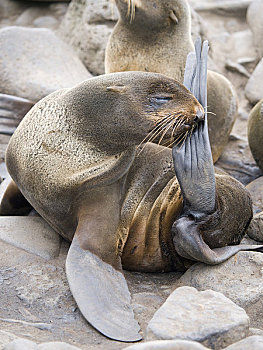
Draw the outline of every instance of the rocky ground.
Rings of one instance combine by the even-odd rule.
[[[179,273],[157,274],[125,273],[131,294],[135,315],[141,326],[144,340],[155,341],[149,345],[135,345],[129,349],[230,349],[263,349],[263,286],[262,282],[263,260],[261,253],[241,252],[225,263],[215,267],[195,263],[183,276]],[[74,83],[86,76],[102,74],[105,45],[117,18],[114,2],[109,0],[94,1],[90,0],[73,1],[68,11],[69,2],[49,2],[0,0],[0,84],[0,93],[16,94],[27,99],[35,101],[51,92],[53,86],[60,88]],[[56,343],[37,347],[35,343],[54,342],[65,342],[83,349],[123,349],[129,345],[109,340],[98,333],[83,319],[71,295],[66,278],[64,266],[69,244],[54,234],[50,239],[50,246],[40,246],[47,260],[14,247],[11,243],[15,238],[14,225],[22,225],[21,221],[14,223],[0,221],[0,227],[11,227],[10,241],[0,236],[0,279],[1,293],[0,316],[0,349],[47,349],[66,350],[75,349],[63,344]],[[193,23],[193,37],[199,34],[210,41],[210,68],[221,72],[234,84],[239,100],[239,113],[227,146],[216,165],[230,173],[248,187],[253,197],[255,214],[263,211],[263,177],[252,156],[247,142],[247,123],[249,113],[256,102],[263,97],[263,70],[261,61],[263,49],[262,15],[263,1],[236,0],[191,0]],[[38,77],[42,84],[28,86],[28,82],[36,79],[36,75],[31,76],[26,65],[33,56],[33,63],[40,64],[47,73]],[[3,161],[9,135],[0,135],[0,175],[5,179],[7,175]],[[18,35],[20,41],[24,41],[24,52],[19,52],[15,44]],[[23,27],[39,30],[28,38]],[[66,75],[73,65],[73,61],[77,71],[72,82],[72,75]],[[263,240],[262,223],[258,225],[257,238]],[[12,62],[12,52],[21,57],[19,61]],[[31,218],[24,225],[33,231]],[[1,65],[6,60],[14,69]],[[54,60],[51,53],[57,50],[59,54]],[[20,342],[19,337],[34,343]],[[8,26],[19,26],[15,31]],[[30,243],[34,252],[34,241]],[[187,340],[177,342],[178,338]],[[157,339],[165,341],[160,344]],[[7,346],[12,340],[16,342]]]

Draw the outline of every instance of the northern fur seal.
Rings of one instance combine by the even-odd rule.
[[[68,239],[73,240],[67,257],[66,270],[71,291],[84,317],[97,329],[110,338],[127,342],[140,340],[139,328],[130,305],[130,295],[122,271],[122,267],[137,271],[169,271],[183,268],[191,260],[215,264],[225,260],[236,252],[248,248],[244,246],[225,246],[239,243],[252,214],[251,200],[245,188],[235,180],[224,174],[214,176],[211,153],[203,108],[190,92],[178,82],[156,73],[123,72],[93,78],[71,89],[66,89],[53,93],[36,104],[23,120],[11,139],[7,151],[6,160],[9,171],[24,196],[55,230]],[[147,142],[135,157],[136,146],[162,131],[167,132],[168,140],[178,138],[182,142],[186,132],[192,132],[193,143],[178,144],[173,150],[173,157],[169,148]],[[206,87],[204,58],[198,50],[200,58],[195,64],[201,69],[191,70],[194,66],[192,60],[190,72],[186,77],[186,83],[194,92],[199,85],[197,95]],[[175,163],[175,170],[182,189],[183,199],[173,167],[173,158]],[[201,77],[195,80],[192,76]]]
[[[263,99],[257,103],[251,111],[249,115],[248,126],[248,139],[250,148],[253,156],[257,164],[261,169],[263,172]]]
[[[188,53],[194,50],[194,45],[191,38],[191,15],[189,6],[187,0],[115,0],[117,6],[120,14],[120,17],[110,37],[106,48],[105,65],[105,72],[108,73],[124,71],[139,71],[158,72],[181,82],[183,82],[185,64]],[[208,71],[208,109],[212,114],[208,114],[209,126],[209,132],[214,162],[218,159],[228,141],[229,135],[232,129],[237,113],[237,97],[232,85],[225,77],[213,71]]]

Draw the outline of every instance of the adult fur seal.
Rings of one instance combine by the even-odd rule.
[[[248,248],[244,246],[226,246],[239,243],[250,220],[252,213],[251,199],[245,188],[235,180],[224,174],[214,176],[212,161],[203,107],[187,89],[178,82],[156,73],[134,72],[123,72],[93,78],[73,88],[55,92],[37,103],[25,117],[10,140],[6,156],[8,170],[24,196],[52,227],[68,240],[72,240],[66,263],[66,271],[72,293],[84,317],[99,331],[110,338],[127,342],[140,340],[139,327],[130,305],[130,295],[121,268],[138,271],[161,271],[182,270],[189,261],[202,261],[213,264],[223,261],[238,251]],[[175,146],[172,157],[171,149],[148,142],[141,147],[139,154],[135,156],[137,145],[160,134],[159,138],[176,139],[182,143],[187,132],[197,134],[193,144],[186,143]],[[195,63],[200,69],[190,70],[189,87],[201,86],[202,91],[206,87],[204,57]],[[173,158],[183,197],[173,167]],[[190,76],[197,76],[201,78],[193,80]],[[5,209],[4,199],[1,212]],[[180,158],[184,158],[185,162],[181,164]]]
[[[120,17],[109,39],[106,50],[105,65],[105,69],[106,73],[125,71],[139,71],[158,72],[167,76],[183,82],[185,64],[188,53],[194,49],[194,45],[191,38],[191,15],[189,6],[186,0],[115,0],[117,6],[120,14]],[[209,125],[209,132],[214,162],[217,160],[228,141],[229,136],[236,117],[237,109],[237,98],[231,83],[223,76],[215,72],[209,71],[208,76],[208,110],[213,113],[208,115]]]

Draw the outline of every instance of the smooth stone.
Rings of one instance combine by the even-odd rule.
[[[59,89],[71,87],[91,77],[90,73],[86,69],[77,56],[73,53],[72,49],[63,42],[49,29],[41,29],[18,27],[7,27],[0,30],[0,89],[2,93],[10,94],[29,99],[33,101],[37,101],[54,91]]]
[[[106,44],[114,26],[118,18],[118,11],[113,1],[109,0],[103,0],[99,1],[93,0],[85,0],[80,2],[79,0],[73,0],[70,4],[67,12],[62,22],[58,33],[64,41],[71,45],[82,61],[91,73],[95,75],[102,74],[104,73],[104,61]]]
[[[249,237],[257,241],[262,242],[263,242],[263,211],[254,215],[246,232]]]
[[[211,289],[215,291],[223,293],[227,297],[241,307],[245,309],[250,318],[251,324],[252,327],[261,328],[263,327],[263,322],[262,318],[263,310],[263,285],[262,281],[263,267],[263,254],[258,252],[253,252],[246,251],[237,253],[234,257],[229,259],[225,262],[219,265],[211,266],[200,263],[195,264],[189,268],[183,276],[179,279],[178,284],[180,286],[191,286],[201,291],[202,290]]]
[[[224,349],[225,350],[263,350],[263,337],[261,336],[250,336],[236,343],[231,345]]]
[[[52,16],[43,16],[36,18],[33,22],[33,26],[39,28],[46,28],[55,29],[57,28],[59,23],[58,22],[56,18]]]
[[[259,177],[250,183],[246,186],[247,190],[250,192],[253,202],[253,207],[254,213],[258,213],[262,211],[263,211],[263,176],[261,176]]]
[[[3,350],[37,350],[37,344],[33,342],[26,339],[24,339],[20,338],[13,341],[4,347]]]
[[[220,0],[216,1],[212,1],[198,2],[194,3],[194,8],[196,11],[203,12],[207,12],[216,13],[222,15],[227,15],[244,16],[252,0],[241,0],[237,1],[235,0],[231,0],[225,1]]]
[[[253,104],[255,104],[260,100],[262,99],[263,93],[263,86],[262,82],[263,78],[263,59],[261,59],[259,63],[257,65],[250,78],[249,79],[245,88],[245,95],[248,100]]]
[[[41,7],[28,7],[15,21],[15,25],[20,26],[31,26],[34,20],[39,17],[47,15],[48,11],[47,12],[47,8]]]
[[[255,50],[253,42],[253,35],[250,29],[242,31],[236,32],[229,36],[229,39],[227,43],[227,47],[232,61],[236,61],[241,58],[249,55],[251,57],[255,57],[257,56]]]
[[[55,258],[59,255],[60,243],[60,236],[45,222],[43,218],[39,217],[27,216],[0,216],[0,239],[7,243],[15,246],[26,251],[39,256],[47,260]]]
[[[247,12],[247,17],[246,15],[247,22],[253,34],[253,38],[254,46],[255,46],[258,57],[259,58],[261,59],[263,55],[263,15],[262,17],[263,9],[263,4],[262,0],[254,0],[249,6]]]
[[[262,171],[263,169],[263,100],[262,98],[254,107],[249,114],[248,125],[247,130],[248,128],[248,139],[251,152],[257,164]]]
[[[37,346],[37,350],[80,350],[80,348],[70,345],[64,342],[45,342],[47,343],[43,343]]]
[[[154,315],[147,327],[147,340],[162,340],[160,339],[172,340],[179,339],[197,341],[206,346],[216,349],[220,349],[242,339],[248,335],[249,331],[249,318],[244,310],[235,304],[221,293],[210,290],[199,292],[194,288],[184,286],[176,289],[168,298],[158,311]]]
[[[158,341],[154,341],[138,344],[132,345],[124,349],[125,350],[204,350],[208,349],[208,348],[196,342],[184,340],[156,340]]]

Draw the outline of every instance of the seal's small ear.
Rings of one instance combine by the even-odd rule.
[[[175,12],[175,10],[171,10],[169,14],[169,18],[176,24],[178,24],[178,22],[179,22]]]
[[[127,86],[123,85],[113,85],[115,86],[110,86],[105,89],[108,91],[119,93],[123,93],[127,91]]]

